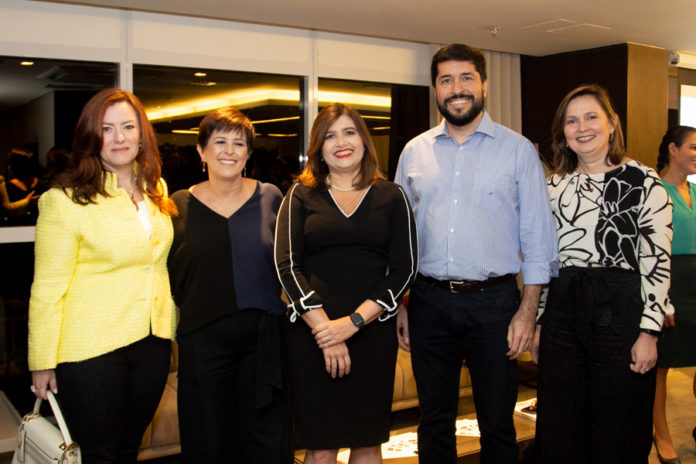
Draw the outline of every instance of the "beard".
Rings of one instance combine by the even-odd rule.
[[[438,108],[443,117],[451,124],[457,126],[464,126],[472,122],[483,110],[485,101],[483,94],[478,98],[471,94],[459,94],[448,97],[442,101],[437,101]],[[456,113],[451,112],[447,107],[448,103],[453,100],[467,98],[471,103],[469,110],[465,112],[459,111]]]

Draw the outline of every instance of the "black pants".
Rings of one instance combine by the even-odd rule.
[[[259,463],[278,464],[287,461],[289,447],[286,441],[286,413],[284,391],[275,389],[270,404],[257,409],[257,366],[259,354],[259,325],[264,317],[278,318],[256,310],[245,310],[219,320],[190,334],[178,336],[180,361],[179,366],[178,409],[183,463],[237,463],[244,464]]]
[[[647,463],[651,447],[652,413],[655,384],[655,368],[641,375],[630,370],[631,349],[639,335],[639,326],[643,309],[639,274],[617,269],[570,268],[561,270],[559,278],[552,281],[542,321],[539,368],[538,411],[536,443],[540,463],[594,464],[609,463]]]
[[[477,415],[481,436],[481,463],[517,463],[518,450],[512,416],[517,394],[517,379],[516,362],[506,356],[508,349],[506,338],[509,322],[519,306],[519,292],[513,278],[508,282],[468,294],[454,294],[417,280],[411,291],[408,310],[413,369],[418,391],[421,419],[418,431],[419,463],[424,464],[452,464],[457,462],[456,443],[454,434],[458,406],[459,376],[464,360],[470,372]]]
[[[169,340],[149,336],[139,341],[106,354],[80,362],[58,364],[56,371],[59,392],[58,399],[72,437],[80,445],[83,464],[120,463],[136,463],[142,436],[156,410],[163,392],[170,365],[171,344]]]

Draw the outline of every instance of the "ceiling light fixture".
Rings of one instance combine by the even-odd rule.
[[[300,100],[300,91],[292,90],[263,87],[257,87],[234,92],[220,94],[207,98],[194,99],[186,101],[181,101],[164,107],[146,108],[148,119],[153,122],[203,114],[215,109],[231,106],[239,109],[243,108],[268,105],[272,102],[287,102],[294,105]],[[318,91],[319,106],[325,106],[334,102],[342,102],[357,107],[361,106],[391,109],[391,97],[387,97],[349,92],[338,92]]]
[[[22,66],[33,66],[34,64],[34,62],[32,61],[21,61],[20,64]]]
[[[501,29],[501,27],[497,26],[488,26],[487,28],[492,37],[494,38],[497,36]]]
[[[251,121],[253,125],[254,124],[260,124],[276,122],[280,122],[294,120],[299,120],[301,116],[293,116],[291,117],[286,117],[271,119],[263,120]]]
[[[206,77],[207,75],[207,73],[203,72],[198,72],[194,73],[194,76],[197,77]]]

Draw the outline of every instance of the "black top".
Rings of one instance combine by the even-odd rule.
[[[319,191],[298,183],[291,188],[283,202],[278,220],[276,243],[276,266],[285,291],[290,301],[290,317],[293,322],[303,313],[322,306],[330,315],[332,307],[327,308],[327,295],[336,293],[336,288],[353,287],[352,297],[357,298],[355,305],[348,304],[347,309],[354,309],[366,298],[376,302],[385,309],[380,321],[396,315],[397,301],[414,280],[417,267],[417,239],[413,216],[407,199],[401,187],[383,180],[379,180],[365,192],[361,202],[351,215],[345,215],[328,191]],[[357,288],[366,288],[363,295]],[[341,307],[347,302],[341,301]]]
[[[180,214],[173,218],[174,238],[168,260],[168,265],[173,296],[180,311],[179,334],[184,335],[240,310],[256,308],[278,316],[286,311],[280,297],[281,290],[274,267],[273,258],[273,244],[276,216],[282,197],[278,188],[270,184],[258,183],[254,193],[247,202],[228,218],[221,216],[206,206],[187,190],[179,190],[171,196]]]

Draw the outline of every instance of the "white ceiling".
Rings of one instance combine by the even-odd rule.
[[[352,34],[436,44],[460,42],[484,49],[538,56],[629,42],[637,43],[675,50],[696,52],[696,1],[689,0],[461,0],[237,0],[47,0],[59,3],[72,3],[213,18]],[[488,27],[500,28],[494,37]]]

